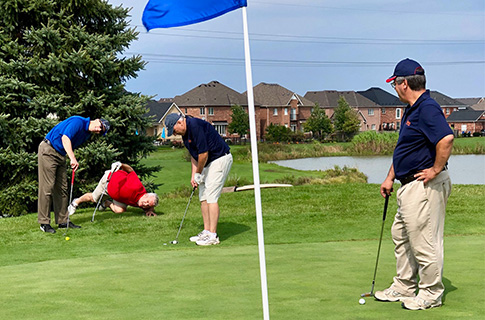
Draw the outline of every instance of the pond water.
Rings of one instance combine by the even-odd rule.
[[[368,177],[368,183],[374,183],[381,184],[386,177],[392,161],[392,156],[356,157],[345,156],[341,157],[331,157],[309,158],[274,161],[270,162],[282,166],[300,170],[326,170],[334,168],[334,166],[356,168]],[[485,184],[485,155],[452,155],[448,162],[448,167],[451,179],[453,184]]]

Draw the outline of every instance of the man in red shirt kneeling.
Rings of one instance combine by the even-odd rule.
[[[100,205],[100,210],[109,207],[114,213],[121,213],[125,212],[128,205],[142,208],[145,212],[147,216],[156,216],[154,208],[159,203],[158,195],[154,193],[147,193],[145,188],[142,184],[132,167],[126,164],[121,164],[120,161],[112,164],[111,170],[107,170],[99,182],[95,190],[91,193],[87,193],[79,198],[74,199],[68,208],[69,215],[74,214],[78,205],[84,202],[91,202],[96,203],[103,197],[102,201]],[[108,197],[112,199],[103,199]]]

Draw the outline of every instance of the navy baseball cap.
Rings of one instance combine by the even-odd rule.
[[[173,128],[174,126],[181,117],[183,117],[182,114],[176,113],[172,113],[168,115],[167,116],[165,120],[165,125],[167,129],[167,137],[172,135],[173,133]]]
[[[102,125],[103,128],[102,129],[103,136],[105,136],[110,128],[110,124],[107,120],[103,119],[100,119],[100,121]]]
[[[398,63],[395,68],[394,71],[393,75],[386,80],[387,83],[393,81],[398,77],[403,77],[413,75],[423,75],[426,73],[425,72],[421,65],[417,62],[408,58],[406,58]]]

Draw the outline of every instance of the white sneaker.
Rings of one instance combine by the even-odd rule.
[[[74,199],[68,207],[68,211],[70,217],[72,215],[76,212],[77,206],[75,203],[75,202],[77,199],[78,198]]]
[[[189,240],[192,242],[196,242],[203,239],[209,232],[210,231],[204,230],[202,231],[198,234],[198,235],[190,237]]]
[[[220,243],[219,237],[217,237],[217,234],[213,234],[215,235],[207,235],[203,238],[201,240],[197,241],[196,242],[197,245],[204,246],[216,245]]]
[[[402,299],[407,298],[413,298],[415,297],[414,293],[410,294],[403,294],[396,291],[390,288],[388,288],[382,291],[376,291],[374,294],[374,298],[379,301],[390,302],[402,301]]]

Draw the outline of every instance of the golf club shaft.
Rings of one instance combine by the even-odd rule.
[[[75,174],[75,170],[72,170],[71,185],[70,191],[69,204],[67,205],[71,205],[72,199],[73,189]],[[69,227],[70,221],[69,212],[67,212],[67,223],[66,232],[63,234],[65,235],[67,234]]]
[[[178,241],[178,237],[182,227],[185,217],[191,201],[193,195],[195,191],[196,187],[193,187],[190,197],[185,210],[183,217],[181,222],[176,236],[175,241]]]
[[[385,203],[383,212],[383,216],[381,228],[380,237],[377,254],[375,268],[374,273],[370,295],[372,296],[374,292],[374,288],[376,277],[377,270],[380,253],[381,245],[383,236],[383,232],[385,223],[389,198],[390,194],[387,194],[385,199]]]

